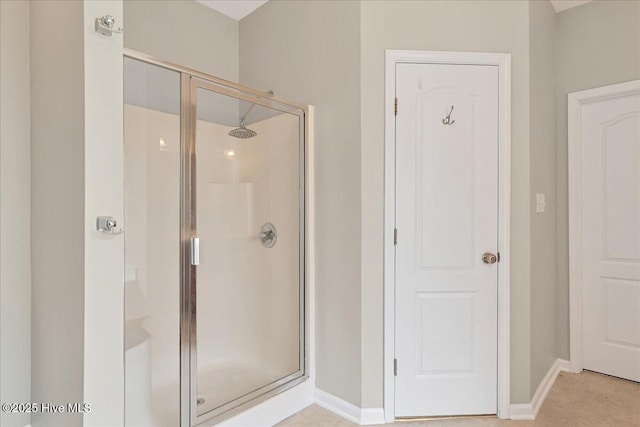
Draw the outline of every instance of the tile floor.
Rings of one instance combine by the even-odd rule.
[[[460,419],[427,421],[397,422],[393,425],[407,427],[530,427],[640,427],[640,384],[586,371],[580,374],[561,372],[535,421],[511,421],[494,418]],[[277,424],[281,427],[341,427],[357,425],[317,405],[313,405]]]

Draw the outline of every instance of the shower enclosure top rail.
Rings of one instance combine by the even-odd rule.
[[[224,86],[259,97],[263,99],[294,107],[308,113],[308,106],[303,104],[299,104],[293,101],[274,95],[272,91],[268,92],[261,91],[227,80],[183,66],[171,62],[158,59],[150,55],[146,54],[130,49],[125,48],[123,51],[124,56],[131,58],[140,60],[165,68],[187,74],[207,80],[222,86]]]

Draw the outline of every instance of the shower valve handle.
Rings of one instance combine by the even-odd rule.
[[[275,233],[271,230],[270,230],[266,232],[261,232],[259,233],[259,237],[264,240],[273,240]]]
[[[274,246],[277,240],[277,231],[274,225],[270,223],[265,223],[261,228],[261,230],[258,236],[262,243],[264,247],[270,248]]]

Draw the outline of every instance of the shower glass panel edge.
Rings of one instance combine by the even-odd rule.
[[[181,217],[180,232],[180,275],[182,283],[180,287],[181,298],[180,305],[180,392],[181,396],[180,413],[181,426],[207,426],[216,424],[308,379],[307,353],[308,345],[305,334],[308,320],[306,316],[307,299],[306,290],[307,255],[305,234],[306,224],[306,136],[308,113],[307,107],[284,99],[173,64],[157,60],[147,55],[125,49],[124,56],[179,72],[181,77],[180,145],[181,177],[180,187],[181,191],[180,210]],[[196,267],[191,265],[191,238],[195,236],[195,221],[196,203],[194,190],[195,186],[195,150],[196,102],[195,95],[197,87],[299,117],[298,142],[299,155],[298,176],[299,198],[298,250],[299,274],[298,284],[299,360],[298,370],[218,408],[198,416],[196,398],[196,327]]]
[[[194,209],[191,205],[191,200],[189,196],[192,186],[191,179],[191,155],[193,151],[190,146],[190,92],[191,76],[181,71],[181,145],[180,149],[181,161],[181,214],[180,218],[181,228],[181,249],[180,258],[181,280],[180,286],[181,304],[181,316],[180,331],[181,339],[180,354],[181,390],[180,415],[181,427],[192,425],[191,414],[191,400],[196,398],[192,390],[192,385],[190,369],[192,354],[191,349],[193,345],[191,333],[192,329],[191,321],[196,318],[191,314],[192,300],[191,290],[196,287],[192,284],[195,277],[194,268],[191,264],[191,242],[193,226],[190,214]]]

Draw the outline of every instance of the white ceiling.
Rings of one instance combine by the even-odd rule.
[[[240,20],[254,11],[267,2],[269,0],[195,0],[200,3],[239,21]],[[568,9],[582,5],[593,0],[550,0],[557,14],[558,13]]]
[[[550,0],[554,8],[556,13],[558,13],[571,8],[590,2],[592,0]]]
[[[254,11],[267,2],[269,0],[195,0],[200,3],[232,18],[239,21],[240,20]]]

